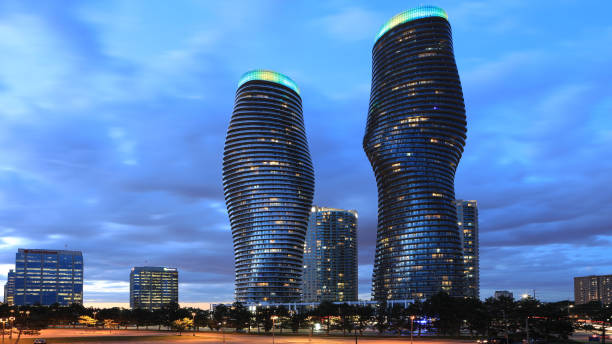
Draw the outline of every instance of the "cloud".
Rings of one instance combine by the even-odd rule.
[[[130,267],[140,265],[175,266],[180,270],[181,301],[230,301],[233,297],[232,239],[224,203],[221,181],[222,152],[239,76],[248,69],[263,67],[279,70],[294,78],[302,90],[305,123],[316,176],[315,204],[359,210],[360,297],[369,297],[377,226],[377,191],[373,173],[361,146],[368,108],[372,41],[383,22],[406,7],[404,3],[384,3],[372,11],[364,4],[322,4],[273,2],[151,4],[137,1],[123,4],[70,2],[62,7],[8,1],[0,7],[0,104],[0,263],[4,274],[18,247],[82,249],[85,261],[86,301],[127,301],[126,286]],[[608,221],[612,200],[608,192],[612,133],[609,65],[612,50],[600,43],[612,35],[606,12],[583,14],[579,5],[529,4],[531,11],[522,11],[523,1],[494,8],[485,2],[444,3],[450,17],[468,117],[468,140],[456,177],[457,198],[477,199],[480,207],[482,291],[508,288],[522,292],[535,288],[547,299],[565,298],[573,275],[600,272],[612,267],[604,249],[610,242]],[[584,23],[579,30],[558,24],[569,21]],[[531,15],[551,11],[546,18]]]

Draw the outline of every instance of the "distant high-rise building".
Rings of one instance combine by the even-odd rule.
[[[466,118],[461,85],[454,57],[450,23],[445,10],[432,6],[422,6],[398,14],[385,23],[378,34],[373,48],[372,85],[368,116],[363,145],[375,174],[378,188],[378,224],[376,252],[373,275],[373,299],[378,300],[398,300],[423,299],[441,291],[457,296],[463,296],[463,258],[455,208],[454,178],[456,169],[462,155],[466,137]]]
[[[178,304],[178,270],[175,268],[161,267],[135,267],[131,269],[130,278],[130,307],[133,309],[141,309],[154,310],[163,308],[174,303]]]
[[[465,281],[464,286],[465,295],[469,297],[480,298],[479,271],[479,240],[478,211],[477,202],[474,200],[463,201],[465,200],[457,200],[455,202],[457,211],[458,225],[463,251],[464,275]]]
[[[574,290],[575,304],[584,304],[593,301],[599,301],[606,305],[612,303],[612,275],[590,275],[592,276],[578,277],[574,277]]]
[[[504,290],[502,291],[495,291],[494,296],[495,299],[498,299],[502,297],[509,298],[513,299],[513,293],[509,291]]]
[[[16,260],[14,304],[19,306],[24,305],[52,305],[56,303],[60,305],[83,304],[83,257],[80,251],[34,249],[18,249]]]
[[[313,207],[310,213],[304,255],[303,302],[313,302],[330,301],[334,302],[351,301],[356,301],[358,297],[357,217],[356,210],[347,210],[319,207]]]
[[[234,241],[236,287],[235,294],[237,301],[249,303],[260,302],[277,303],[301,301],[304,242],[314,190],[314,172],[308,148],[302,112],[302,102],[297,85],[287,76],[272,71],[254,70],[243,75],[239,82],[233,111],[226,138],[223,165],[223,181],[225,197]]]
[[[4,287],[4,303],[12,306],[14,303],[15,281],[15,273],[13,269],[12,269],[8,272],[7,281]]]

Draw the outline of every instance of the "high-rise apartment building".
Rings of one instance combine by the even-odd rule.
[[[478,215],[478,210],[477,201],[473,200],[456,200],[455,205],[456,205],[459,231],[463,251],[464,275],[465,280],[464,285],[465,296],[479,299],[480,295],[479,272],[479,238]]]
[[[225,196],[234,242],[236,286],[235,295],[237,301],[249,303],[260,302],[274,303],[297,302],[301,299],[304,242],[314,190],[314,172],[309,152],[304,125],[300,93],[296,84],[286,76],[272,71],[255,70],[245,73],[239,82],[233,112],[227,133],[223,164],[223,182]]]
[[[612,303],[612,275],[590,275],[592,276],[578,277],[574,277],[574,290],[575,304],[585,304],[594,301],[602,302],[603,304],[608,305]]]
[[[176,268],[160,267],[133,267],[130,273],[130,307],[133,309],[143,309],[152,310],[161,309],[174,303],[178,305],[178,271]]]
[[[13,269],[12,269],[8,272],[7,281],[4,287],[4,303],[12,306],[14,303],[15,281],[15,273]]]
[[[358,215],[356,211],[321,207],[313,207],[310,214],[304,252],[303,302],[313,302],[330,301],[334,302],[351,301],[356,301],[358,297],[357,219]]]
[[[432,6],[422,6],[398,14],[385,23],[378,34],[373,48],[372,83],[369,111],[363,145],[374,171],[378,188],[378,224],[376,252],[373,275],[373,299],[378,300],[399,300],[422,299],[444,290],[453,296],[463,296],[463,260],[455,206],[454,175],[463,151],[466,137],[466,118],[461,85],[454,57],[450,23],[445,10]]]
[[[56,303],[60,305],[83,304],[83,258],[81,251],[33,249],[18,249],[16,256],[14,304],[19,306],[24,305],[51,305]]]

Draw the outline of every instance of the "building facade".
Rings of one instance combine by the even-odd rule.
[[[455,204],[457,209],[458,227],[463,251],[464,285],[465,296],[480,299],[479,268],[479,237],[478,214],[478,208],[477,201],[473,200],[456,200]]]
[[[312,302],[333,301],[331,302],[358,301],[358,267],[357,244],[357,223],[358,215],[355,210],[347,210],[319,207],[313,207],[310,214],[304,252],[303,302]]]
[[[4,303],[9,305],[10,307],[14,304],[15,282],[15,273],[13,269],[11,269],[8,273],[7,277],[7,281],[4,287]]]
[[[178,271],[176,268],[160,267],[133,267],[130,273],[130,307],[133,309],[140,309],[155,310],[164,308],[172,304],[178,304]]]
[[[612,275],[590,275],[592,276],[578,277],[574,277],[574,290],[575,304],[585,304],[593,301],[597,301],[607,305],[612,304]]]
[[[466,137],[466,118],[461,85],[454,57],[451,30],[446,12],[439,7],[422,6],[396,15],[381,28],[373,48],[372,83],[369,111],[363,144],[376,178],[378,190],[378,223],[376,252],[373,275],[373,299],[378,300],[422,299],[441,291],[457,296],[463,295],[463,271],[462,252],[454,200],[454,175],[463,151]]]
[[[56,303],[63,306],[74,304],[83,304],[83,257],[80,251],[34,249],[19,249],[16,255],[15,274],[14,304],[19,306],[24,305],[52,305]]]
[[[514,299],[513,293],[509,291],[505,290],[501,290],[503,291],[495,291],[494,294],[494,298],[497,299],[501,298],[502,297],[507,298]]]
[[[287,76],[271,71],[255,70],[245,73],[239,82],[233,114],[228,128],[224,152],[223,169],[223,181],[225,198],[234,240],[236,300],[247,303],[273,303],[296,302],[301,299],[304,242],[314,190],[314,172],[309,152],[304,125],[300,93],[296,84]]]

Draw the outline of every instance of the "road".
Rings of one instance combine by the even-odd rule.
[[[30,344],[34,338],[46,338],[48,343],[69,343],[73,342],[84,343],[98,343],[109,344],[130,342],[134,344],[147,343],[160,344],[171,343],[194,344],[202,343],[231,344],[272,344],[272,335],[252,335],[228,333],[220,333],[200,332],[194,337],[192,333],[187,332],[180,336],[170,332],[123,330],[115,330],[111,331],[105,330],[61,329],[49,329],[41,331],[41,336],[23,336],[19,344]],[[274,339],[274,344],[350,344],[355,343],[355,337],[324,337],[316,336],[312,338],[308,336],[297,336],[277,335]],[[369,344],[388,344],[401,343],[406,344],[410,343],[410,338],[386,338],[360,337],[358,342]],[[426,339],[418,341],[415,338],[415,342],[425,344],[461,344],[472,343],[472,341],[460,340]],[[14,344],[15,338],[10,343],[7,338],[5,344]]]

